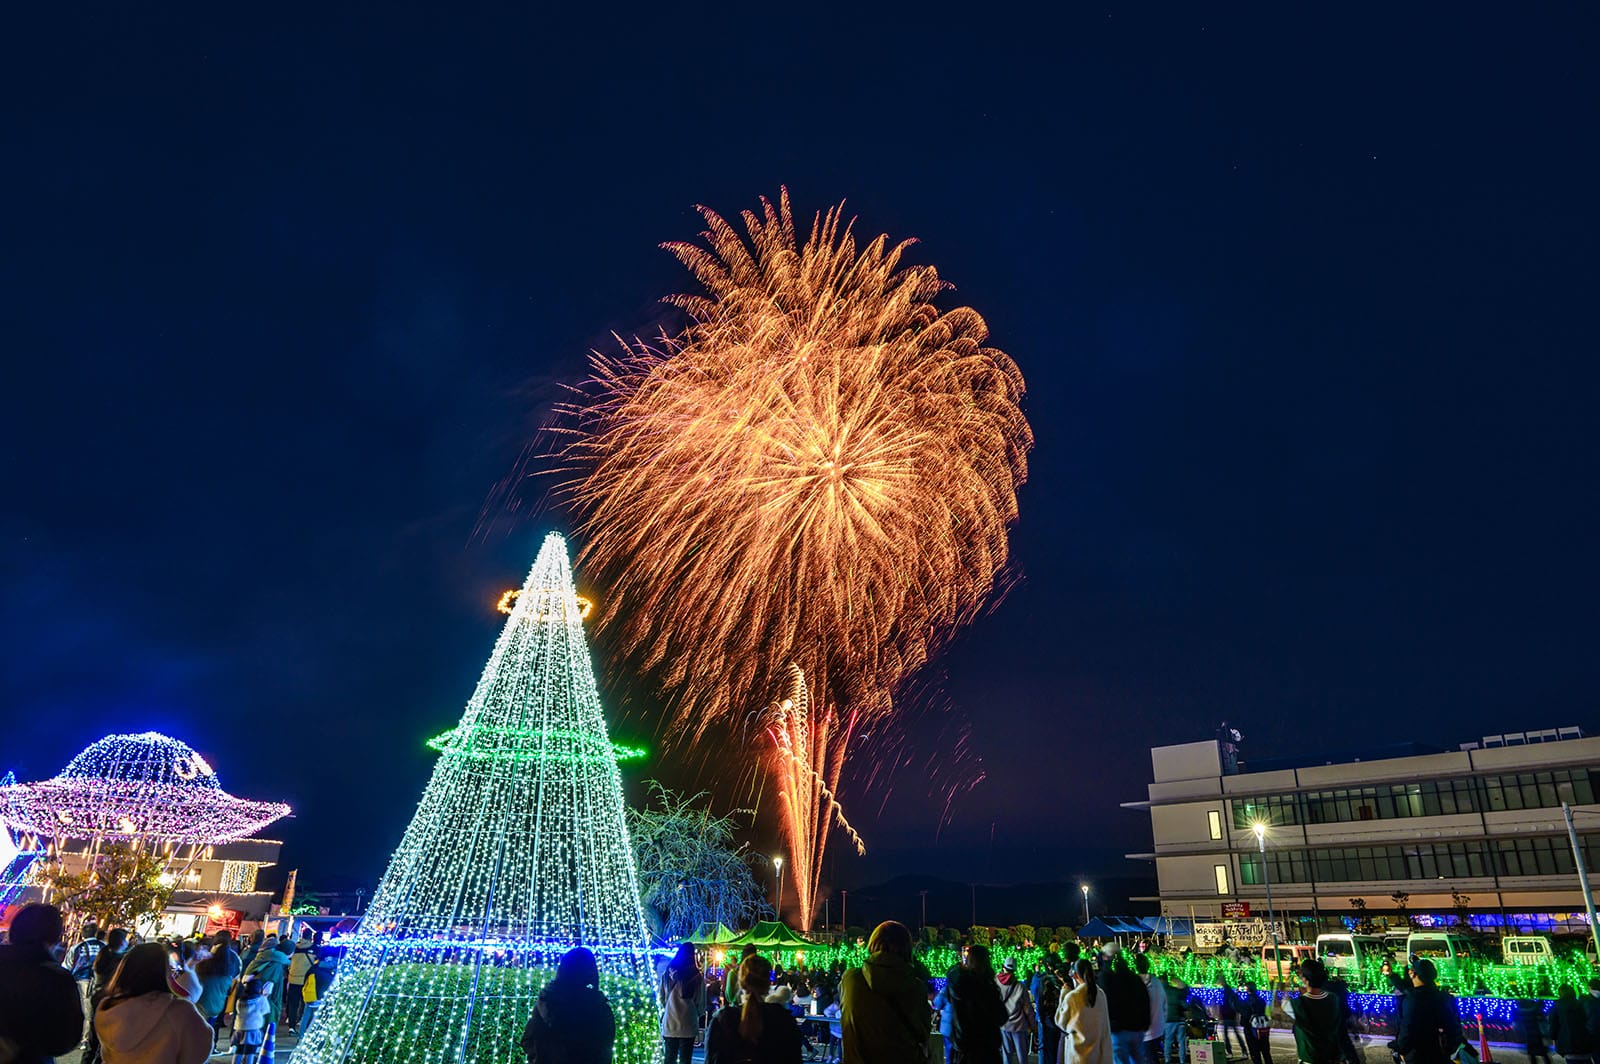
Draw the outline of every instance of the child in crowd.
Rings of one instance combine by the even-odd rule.
[[[239,984],[236,997],[236,1010],[232,1042],[235,1052],[235,1064],[257,1064],[260,1058],[265,1037],[265,1028],[271,1005],[272,983],[247,974]]]

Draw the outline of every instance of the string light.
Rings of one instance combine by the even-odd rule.
[[[512,612],[515,603],[524,591],[520,588],[514,588],[505,591],[497,602],[496,609],[500,612],[508,615]],[[578,605],[580,619],[587,619],[592,611],[593,605],[592,601],[578,594],[575,598]]]
[[[468,736],[454,728],[428,740],[427,745],[434,750],[451,753],[466,757],[505,761],[566,757],[591,758],[602,762],[609,757],[619,762],[643,759],[649,755],[645,748],[607,742],[594,736],[577,733],[566,733],[555,737],[561,740],[554,748],[542,741],[545,736],[543,729],[498,729],[494,732]]]
[[[0,822],[0,912],[8,907],[30,883],[35,864],[47,851],[31,836],[23,834],[14,839],[11,827]],[[7,772],[0,780],[0,790],[15,783],[15,773]]]
[[[0,823],[14,830],[48,838],[100,839],[202,845],[234,841],[251,835],[291,812],[283,803],[247,801],[226,793],[209,763],[184,742],[155,732],[107,736],[82,751],[54,778],[36,783],[0,785]]]
[[[619,1020],[615,1060],[635,1064],[651,1062],[660,1046],[651,957],[625,821],[615,746],[609,741],[582,628],[583,606],[575,593],[564,540],[547,536],[458,726],[429,742],[442,755],[355,935],[329,993],[291,1059],[298,1064],[441,1064],[521,1064],[519,1037],[560,955],[578,944],[593,950],[601,964],[601,986]]]

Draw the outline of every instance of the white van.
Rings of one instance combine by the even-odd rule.
[[[1380,962],[1389,956],[1381,936],[1358,934],[1334,933],[1318,935],[1316,942],[1317,955],[1330,972],[1336,972],[1348,977],[1362,972],[1370,961]]]
[[[1548,936],[1508,936],[1502,939],[1503,964],[1512,965],[1534,965],[1555,961],[1555,952]]]
[[[1434,963],[1441,981],[1452,980],[1458,975],[1460,962],[1471,955],[1470,945],[1465,937],[1449,932],[1440,931],[1436,932],[1413,932],[1408,936],[1406,946],[1408,956],[1411,960],[1426,958]]]

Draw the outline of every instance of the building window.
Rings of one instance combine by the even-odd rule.
[[[1345,823],[1399,818],[1473,814],[1478,812],[1554,808],[1559,806],[1562,786],[1571,786],[1575,805],[1594,804],[1600,793],[1600,769],[1582,768],[1520,773],[1500,776],[1466,777],[1245,798],[1231,802],[1236,829],[1247,830],[1256,820],[1276,825]]]
[[[1223,864],[1214,865],[1214,869],[1217,891],[1218,895],[1227,895],[1231,893],[1229,889],[1229,881],[1228,866]]]
[[[1207,815],[1208,817],[1209,833],[1212,840],[1219,840],[1223,838],[1223,833],[1221,815],[1219,811],[1215,810],[1210,810]]]
[[[258,866],[252,862],[226,861],[223,865],[219,890],[224,893],[249,893],[254,890]]]

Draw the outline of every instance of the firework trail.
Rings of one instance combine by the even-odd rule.
[[[865,854],[865,842],[844,816],[836,794],[847,748],[857,719],[853,712],[840,721],[832,710],[812,702],[803,671],[791,663],[788,696],[768,707],[762,721],[771,744],[769,771],[777,786],[780,830],[787,841],[801,929],[810,930],[830,826],[836,824],[847,833],[859,854]]]

